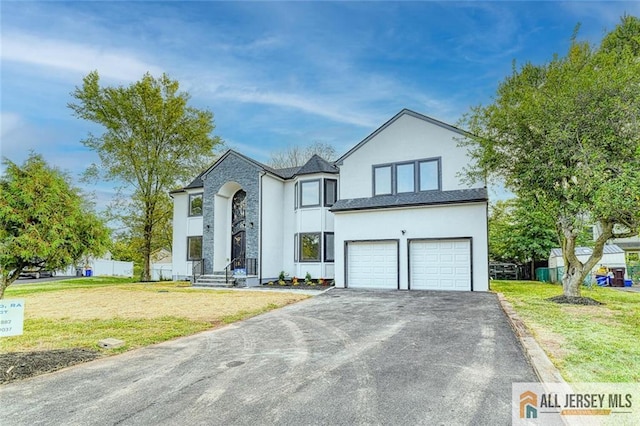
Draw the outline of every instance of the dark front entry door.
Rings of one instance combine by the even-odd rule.
[[[231,233],[232,237],[231,248],[232,248],[231,257],[233,261],[232,269],[245,268],[246,248],[246,234],[245,227],[246,205],[246,191],[240,190],[233,196],[232,203],[232,228]]]

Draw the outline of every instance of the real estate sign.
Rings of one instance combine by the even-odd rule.
[[[0,300],[0,337],[14,336],[23,334],[24,310],[25,303],[23,299],[15,299],[11,300]]]

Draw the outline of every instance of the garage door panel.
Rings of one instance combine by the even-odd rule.
[[[412,241],[409,246],[410,266],[409,276],[411,289],[456,290],[471,290],[471,246],[469,240],[426,240],[422,241]]]
[[[351,288],[365,288],[396,289],[398,281],[397,270],[398,272],[397,242],[393,241],[381,241],[377,242],[349,242],[347,245],[347,286]]]

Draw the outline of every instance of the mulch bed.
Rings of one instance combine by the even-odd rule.
[[[280,285],[278,281],[274,281],[273,284],[264,283],[261,287],[268,288],[282,288],[291,289],[318,290],[322,290],[335,286],[332,284],[323,284],[323,285],[315,283],[313,284],[307,284],[303,281],[301,281],[295,285],[290,281],[285,281],[285,284],[281,284]]]
[[[45,351],[25,352],[17,352],[0,354],[0,384],[8,383],[13,381],[20,380],[46,373],[52,372],[66,367],[93,360],[101,356],[100,352],[87,349],[74,348],[72,349],[65,349]]]
[[[562,304],[586,305],[593,306],[602,305],[604,304],[600,302],[588,297],[570,297],[562,295],[547,299],[545,300],[549,301]]]

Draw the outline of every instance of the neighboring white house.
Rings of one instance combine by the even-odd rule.
[[[603,256],[599,263],[595,266],[591,272],[594,277],[597,269],[601,266],[612,269],[617,268],[626,268],[625,253],[621,248],[616,245],[610,244],[606,244],[603,250]],[[550,253],[548,265],[550,272],[550,278],[552,282],[559,282],[561,281],[565,266],[561,248],[553,248]],[[592,248],[584,247],[577,247],[574,252],[582,264],[587,261],[593,252]]]
[[[151,254],[151,262],[150,266],[151,280],[156,281],[171,280],[173,276],[172,271],[173,260],[171,251],[164,248],[156,250]]]
[[[186,279],[193,274],[194,266],[205,275],[229,268],[247,273],[261,283],[276,279],[281,271],[291,276],[335,279],[335,287],[394,289],[488,290],[487,190],[482,184],[470,186],[461,183],[459,175],[470,160],[465,149],[457,144],[466,133],[450,125],[405,109],[391,119],[332,164],[315,155],[302,167],[276,170],[232,150],[228,151],[186,187],[171,193],[174,203],[173,279]]]

